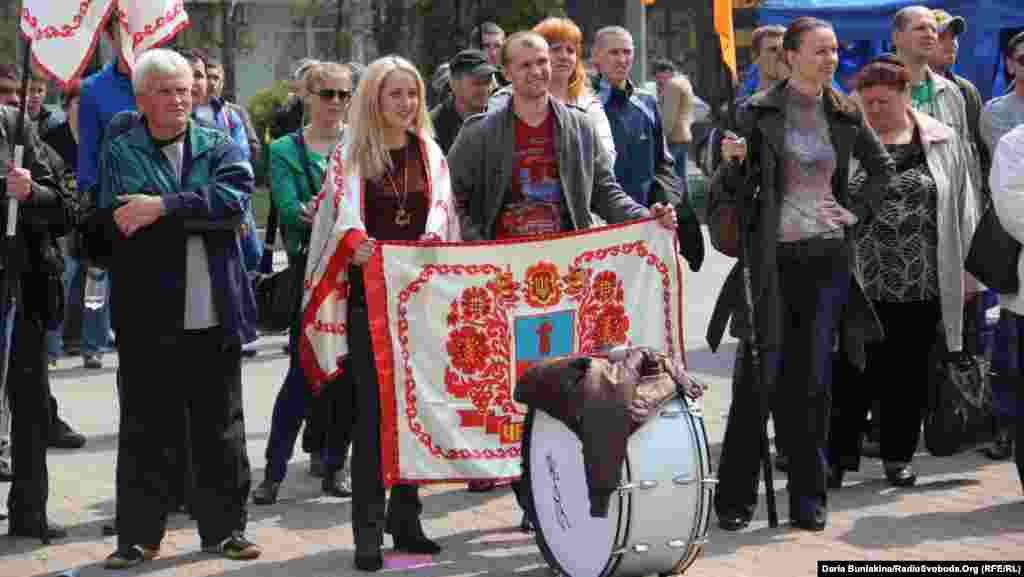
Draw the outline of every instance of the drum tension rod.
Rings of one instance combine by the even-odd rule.
[[[618,487],[618,492],[626,492],[638,489],[645,490],[656,488],[658,485],[658,481],[641,481],[625,484]]]
[[[641,554],[648,553],[650,550],[650,545],[645,543],[637,543],[637,544],[627,547],[620,548],[613,551],[611,555],[615,556],[624,555],[631,552]]]

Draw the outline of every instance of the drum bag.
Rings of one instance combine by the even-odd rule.
[[[647,349],[632,349],[622,361],[614,362],[598,357],[559,357],[541,362],[528,368],[518,380],[514,395],[516,401],[545,412],[565,424],[581,440],[592,516],[607,518],[611,495],[620,486],[622,466],[629,436],[640,427],[662,402],[676,395],[692,391],[694,383],[686,376],[681,362]]]

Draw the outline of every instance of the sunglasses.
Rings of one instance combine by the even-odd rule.
[[[1024,53],[1023,53],[1012,59],[1012,60],[1018,64],[1020,66],[1024,66]]]
[[[345,101],[350,99],[352,93],[349,91],[329,89],[321,89],[315,93],[324,101],[330,101],[337,98],[341,101]]]

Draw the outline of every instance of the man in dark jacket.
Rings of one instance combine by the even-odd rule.
[[[680,218],[680,249],[693,271],[699,270],[704,257],[703,238],[698,220],[684,193],[685,187],[674,169],[674,161],[669,151],[657,100],[654,95],[636,89],[629,78],[634,60],[633,38],[623,27],[611,26],[596,31],[594,43],[594,61],[601,74],[596,83],[596,92],[603,106],[611,127],[617,153],[614,169],[616,179],[630,196],[644,207],[659,203],[667,203],[676,207]]]
[[[106,561],[107,568],[128,568],[158,555],[168,513],[162,499],[172,492],[172,481],[179,473],[163,454],[186,426],[191,443],[196,483],[193,503],[203,550],[235,560],[259,557],[260,549],[244,537],[251,472],[245,445],[241,381],[241,345],[254,339],[255,302],[241,259],[237,230],[243,216],[243,197],[252,193],[254,176],[238,145],[223,133],[190,121],[192,72],[187,60],[172,51],[157,49],[146,52],[136,64],[132,80],[144,123],[106,141],[102,149],[95,211],[84,227],[90,256],[113,273],[112,319],[119,336],[122,418],[118,444],[117,481],[118,548]]]
[[[47,325],[61,320],[63,295],[61,279],[62,258],[55,239],[67,231],[69,224],[64,205],[64,194],[33,125],[29,121],[25,126],[24,168],[11,167],[10,144],[15,135],[17,110],[5,106],[0,109],[0,166],[8,167],[6,177],[6,195],[16,197],[20,204],[16,240],[2,257],[4,277],[13,276],[18,281],[7,288],[16,300],[11,338],[8,374],[4,376],[12,415],[13,461],[14,476],[7,501],[10,535],[41,538],[44,542],[67,535],[63,529],[47,521],[48,472],[46,465],[46,449],[52,421],[45,335]]]
[[[676,228],[676,214],[672,205],[656,204],[649,210],[630,198],[617,183],[605,155],[600,153],[595,128],[581,109],[561,104],[549,92],[551,69],[548,43],[534,31],[512,34],[502,48],[502,60],[513,90],[513,96],[492,110],[468,119],[448,154],[453,193],[459,208],[464,240],[489,240],[591,228],[595,213],[607,222],[615,223],[646,217],[653,212],[667,228]],[[521,506],[526,504],[516,484]],[[523,527],[530,528],[524,514]]]
[[[254,165],[262,159],[262,141],[255,128],[248,112],[244,106],[227,100],[223,97],[224,81],[224,70],[222,62],[207,52],[206,59],[206,70],[208,85],[208,93],[211,105],[215,111],[226,109],[235,113],[242,122],[245,130],[249,146],[249,155]]]
[[[969,138],[967,139],[977,155],[982,172],[983,182],[987,190],[987,176],[991,163],[990,151],[984,146],[979,125],[983,102],[978,90],[971,81],[953,72],[952,68],[957,60],[959,44],[958,38],[966,29],[966,20],[960,16],[953,16],[941,9],[933,9],[932,13],[935,17],[938,27],[939,40],[929,60],[929,66],[937,73],[954,82],[960,90],[965,102]]]
[[[460,52],[449,62],[450,78],[448,82],[452,95],[433,109],[430,113],[437,140],[443,151],[448,152],[462,126],[464,119],[470,116],[481,113],[485,110],[494,84],[494,75],[498,69],[488,62],[486,54],[481,51],[469,49]]]

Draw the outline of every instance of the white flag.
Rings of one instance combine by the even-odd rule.
[[[119,10],[119,18],[122,28],[122,53],[129,65],[133,66],[136,58],[144,51],[162,44],[173,38],[175,34],[189,24],[189,19],[184,7],[184,0],[115,0]]]
[[[65,84],[80,74],[88,61],[104,22],[111,13],[116,0],[23,0],[21,16],[21,31],[32,43],[32,50],[35,62],[60,83]]]
[[[120,25],[122,41],[121,53],[130,66],[141,52],[167,41],[189,23],[183,0],[23,0],[21,19],[21,32],[32,41],[32,50],[35,63],[62,84],[67,84],[80,75],[91,57],[107,18],[115,18]]]

